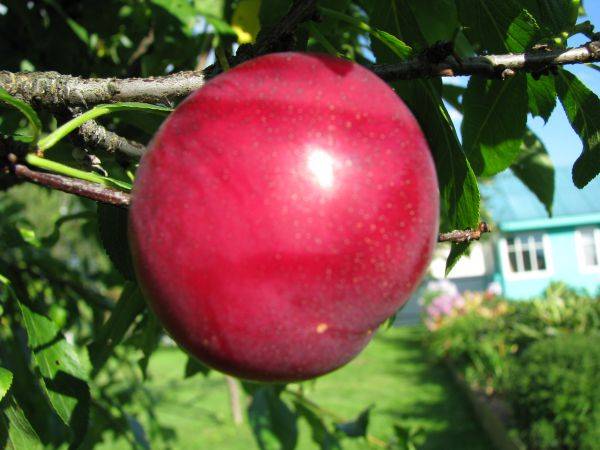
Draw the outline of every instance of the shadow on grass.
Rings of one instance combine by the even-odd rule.
[[[380,333],[377,338],[380,343],[396,349],[394,363],[386,366],[385,370],[396,377],[403,377],[414,382],[415,388],[419,392],[412,392],[411,396],[414,400],[395,407],[380,409],[380,413],[387,416],[392,420],[408,425],[423,426],[426,431],[425,443],[420,448],[434,450],[473,450],[494,448],[485,433],[480,427],[467,399],[453,381],[451,375],[446,367],[436,362],[428,353],[423,343],[426,331],[417,327],[402,327],[399,332],[387,333]]]

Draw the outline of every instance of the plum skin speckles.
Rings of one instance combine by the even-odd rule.
[[[138,281],[148,302],[171,336],[186,350],[211,367],[242,378],[263,381],[291,381],[311,378],[331,371],[347,363],[367,344],[376,328],[406,302],[425,271],[435,243],[438,223],[439,194],[434,166],[426,140],[408,108],[384,82],[356,63],[321,55],[282,53],[257,57],[218,76],[187,98],[165,122],[142,160],[134,187],[128,227]]]

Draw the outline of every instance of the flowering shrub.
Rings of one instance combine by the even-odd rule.
[[[448,281],[431,283],[422,301],[424,322],[429,330],[428,344],[434,356],[448,361],[464,374],[466,381],[473,387],[489,395],[500,394],[507,398],[518,413],[521,437],[535,448],[543,449],[566,448],[594,448],[584,443],[581,431],[581,414],[570,414],[569,411],[579,411],[573,396],[562,395],[560,399],[571,399],[568,407],[548,402],[556,397],[552,394],[575,383],[567,381],[576,379],[581,369],[579,362],[586,355],[593,367],[599,367],[598,352],[585,352],[587,345],[600,339],[600,297],[595,298],[559,283],[552,284],[541,297],[528,301],[508,301],[498,296],[497,291],[459,293]],[[535,368],[530,364],[548,343],[553,343],[549,348],[560,348],[563,359],[570,357],[575,363],[568,366],[550,350]],[[600,411],[600,397],[582,403],[588,411]],[[543,380],[544,392],[527,392],[540,387]],[[574,341],[587,343],[578,346],[567,344]],[[588,432],[585,442],[594,440]],[[537,373],[549,375],[542,380]],[[590,395],[577,393],[582,398]],[[561,374],[557,378],[548,374]]]
[[[455,285],[447,280],[430,282],[427,287],[427,292],[421,302],[424,307],[425,316],[424,321],[427,327],[430,331],[434,331],[446,325],[455,318],[467,315],[473,313],[485,318],[492,318],[501,316],[508,312],[508,303],[498,297],[496,288],[493,284],[486,292],[472,292],[468,291],[462,294],[460,293]]]

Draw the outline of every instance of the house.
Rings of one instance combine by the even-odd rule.
[[[485,208],[491,215],[494,225],[494,232],[481,242],[475,243],[469,256],[460,261],[448,276],[461,290],[484,290],[492,281],[498,284],[504,297],[518,299],[533,297],[542,292],[551,281],[562,281],[572,286],[585,289],[592,293],[597,292],[600,286],[600,178],[593,179],[582,191],[573,185],[569,168],[557,168],[555,174],[555,192],[553,206],[553,214],[550,218],[540,201],[509,171],[497,175],[491,183],[482,185],[481,189]],[[446,251],[435,257],[431,266],[431,272],[434,278],[443,278],[444,270]]]

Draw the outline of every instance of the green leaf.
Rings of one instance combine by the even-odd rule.
[[[443,224],[451,229],[462,229],[475,227],[479,221],[479,211],[480,195],[476,177],[468,161],[459,141],[453,124],[446,108],[442,101],[442,85],[440,80],[416,80],[399,82],[391,84],[414,114],[422,129],[428,142],[435,162],[440,190]],[[415,49],[424,49],[428,44],[417,18],[412,12],[407,0],[399,0],[392,2],[374,2],[366,6],[372,25],[380,29],[393,30],[394,34]],[[389,63],[394,61],[396,57],[388,48],[374,40],[373,49],[379,63]]]
[[[463,146],[475,173],[484,176],[490,176],[502,171],[512,164],[520,149],[526,125],[528,105],[527,106],[526,79],[523,74],[518,74],[507,80],[490,80],[474,76],[470,79],[467,90],[463,99],[464,115],[462,125]]]
[[[29,346],[42,378],[42,387],[54,409],[62,420],[73,428],[77,437],[81,439],[86,431],[90,397],[89,388],[86,382],[88,378],[89,366],[85,353],[78,353],[73,345],[69,344],[61,334],[57,326],[50,319],[32,310],[23,303],[19,302],[24,325],[27,332]]]
[[[13,376],[11,372],[4,368],[0,367],[0,401],[2,400],[10,388],[12,382]]]
[[[467,228],[476,226],[479,221],[479,190],[476,178],[462,149],[453,124],[441,96],[442,86],[439,80],[398,81],[392,85],[414,114],[421,127],[429,144],[436,165],[442,208],[448,218],[448,226],[455,228]],[[411,12],[406,0],[400,0],[396,2],[377,2],[370,5],[369,13],[373,26],[382,29],[391,30],[401,39],[415,48],[427,47],[427,42],[422,33],[415,17]],[[388,48],[375,41],[373,47],[378,63],[391,63],[397,58]]]
[[[88,31],[84,27],[74,20],[68,16],[60,4],[59,4],[54,0],[44,0],[44,2],[52,6],[65,21],[69,27],[73,32],[86,46],[90,46],[90,40]]]
[[[340,431],[347,436],[352,438],[361,437],[366,437],[367,434],[370,416],[370,413],[373,407],[371,405],[370,407],[361,412],[357,418],[351,421],[342,423],[335,424],[336,429]]]
[[[42,450],[43,446],[37,434],[15,401],[11,400],[7,406],[3,410],[4,415],[0,415],[0,443],[5,445],[4,450]]]
[[[141,330],[133,339],[134,344],[142,351],[143,356],[138,363],[144,377],[147,377],[147,369],[149,362],[151,356],[158,347],[160,340],[163,335],[163,330],[162,326],[154,314],[147,308],[144,320],[140,326]]]
[[[42,124],[37,114],[30,105],[12,96],[4,89],[0,87],[0,101],[4,102],[20,111],[27,119],[30,125],[32,131],[31,142],[36,142],[42,130]]]
[[[445,273],[446,277],[451,271],[461,257],[467,253],[469,249],[469,243],[465,242],[451,244],[451,249],[446,261]]]
[[[259,34],[259,39],[273,27],[289,10],[292,4],[292,0],[269,0],[265,1],[261,1],[259,15],[261,28]]]
[[[252,401],[248,409],[248,416],[258,445],[261,450],[293,450],[296,446],[298,436],[298,432],[296,422],[296,416],[282,400],[279,395],[281,389],[274,386],[262,386],[255,390],[252,396]]]
[[[402,41],[395,36],[391,34],[381,30],[373,30],[371,33],[374,37],[378,39],[394,52],[400,60],[404,60],[411,56],[413,51],[412,48]]]
[[[586,66],[596,71],[600,72],[600,66],[599,66],[595,64],[589,63],[590,64],[586,64]]]
[[[208,13],[200,12],[201,14],[206,20],[215,30],[216,34],[221,35],[231,35],[235,36],[236,34],[235,30],[225,21],[215,16]]]
[[[452,229],[463,229],[476,227],[479,222],[479,209],[480,195],[476,177],[458,140],[454,126],[437,90],[433,86],[433,81],[418,80],[398,83],[398,92],[416,116],[432,151],[440,188],[440,198],[445,224]],[[459,246],[450,253],[446,266],[446,272],[457,262],[459,257],[465,252],[468,246]]]
[[[161,9],[166,11],[181,22],[183,26],[182,30],[187,36],[192,35],[195,21],[200,12],[188,0],[150,0],[150,3],[155,5]]]
[[[93,368],[92,375],[96,376],[97,374],[104,365],[116,347],[123,339],[127,331],[134,322],[136,318],[144,309],[145,303],[138,286],[135,283],[127,282],[124,287],[120,297],[108,320],[102,326],[96,335],[94,340],[89,347],[90,358],[92,363]]]
[[[98,232],[100,240],[107,255],[119,273],[127,280],[132,281],[136,280],[128,237],[128,215],[127,210],[115,206],[100,204],[100,202],[97,206]]]
[[[44,316],[33,311],[21,302],[19,304],[28,338],[28,344],[33,353],[41,373],[45,378],[52,379],[56,377],[59,372],[64,372],[82,380],[87,380],[89,367],[86,360],[85,356],[78,354],[74,346],[70,344],[64,339],[56,326],[51,320]]]
[[[435,161],[442,204],[448,216],[448,226],[454,229],[459,228],[468,228],[476,226],[479,221],[479,203],[480,199],[479,190],[476,178],[457,137],[453,124],[439,94],[431,81],[418,80],[418,81],[401,82],[397,83],[397,91],[410,108],[417,119],[427,139]]]
[[[310,20],[306,25],[311,37],[330,55],[342,58],[343,56],[333,45],[320,31],[318,27]]]
[[[318,445],[320,450],[341,450],[340,444],[336,436],[331,432],[328,429],[322,418],[310,408],[299,401],[295,401],[295,410],[298,415],[306,420],[311,429],[311,436],[313,441]]]
[[[70,133],[82,125],[86,122],[108,114],[123,111],[132,111],[147,112],[161,114],[167,114],[171,112],[172,108],[136,102],[123,102],[119,103],[98,105],[88,111],[74,118],[62,125],[39,141],[38,148],[42,152],[52,147]]]
[[[481,51],[485,50],[492,53],[521,52],[532,45],[539,30],[534,18],[514,0],[457,0],[457,6],[460,20],[464,28],[464,32],[472,43],[479,46]]]
[[[517,17],[513,20],[508,29],[505,41],[506,47],[508,51],[517,53],[519,52],[523,52],[531,47],[535,42],[539,31],[539,27],[531,14],[527,10],[522,10]]]
[[[192,356],[188,356],[187,362],[185,367],[184,378],[190,378],[200,372],[203,376],[207,376],[210,373],[211,369],[202,363]]]
[[[579,8],[582,3],[578,0],[521,0],[521,4],[532,14],[541,29],[540,39],[548,38],[558,36],[563,32],[570,32],[573,28],[578,17]]]
[[[370,23],[372,27],[379,30],[383,30],[396,36],[401,41],[414,50],[422,50],[428,46],[428,42],[420,28],[419,24],[409,5],[409,0],[398,0],[391,2],[374,2],[364,5],[370,18]],[[379,63],[385,62],[390,63],[395,61],[394,53],[386,44],[384,48],[376,42],[372,42],[373,50],[377,57]]]
[[[543,76],[537,80],[533,78],[530,74],[527,74],[527,91],[529,106],[529,110],[533,116],[540,116],[546,123],[549,118],[556,105],[556,92],[554,78],[550,76]]]
[[[597,95],[586,87],[575,75],[563,69],[559,69],[559,73],[555,80],[558,94],[571,126],[581,138],[583,145],[583,152],[576,161],[573,168],[573,181],[578,188],[582,188],[600,173],[600,102]]]
[[[552,206],[553,202],[555,181],[554,177],[555,173],[554,167],[545,147],[538,137],[532,132],[528,130],[525,136],[520,154],[511,167],[512,171],[536,196],[544,206],[550,217],[552,214]]]
[[[466,90],[466,87],[449,84],[443,84],[443,99],[451,105],[451,106],[459,111],[462,111],[462,98]]]
[[[59,241],[60,237],[60,230],[63,224],[76,220],[89,220],[93,218],[95,214],[86,211],[76,213],[62,216],[55,221],[53,231],[49,235],[44,237],[39,240],[41,245],[51,247],[55,245]]]
[[[399,448],[403,450],[416,450],[422,446],[426,439],[425,429],[419,426],[406,426],[398,424],[394,424],[393,427],[395,436],[398,442]]]
[[[454,0],[437,0],[432,2],[419,0],[407,0],[409,5],[417,23],[428,44],[431,45],[440,41],[451,41],[456,30],[459,26],[456,6]]]
[[[319,12],[325,16],[353,25],[357,29],[368,33],[391,50],[400,60],[404,60],[412,54],[412,48],[392,34],[372,27],[368,24],[356,18],[328,8],[320,7]]]

